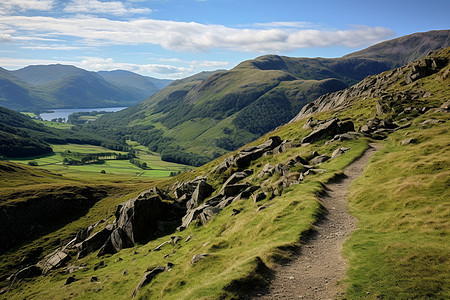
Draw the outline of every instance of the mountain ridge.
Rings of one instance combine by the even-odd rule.
[[[398,47],[402,48],[409,47],[408,51],[418,56],[426,55],[429,50],[450,45],[450,30],[419,33],[387,41],[358,52],[354,55],[349,55],[339,58],[296,58],[274,55],[266,55],[242,62],[231,70],[215,73],[201,80],[175,81],[170,85],[137,106],[120,112],[120,119],[130,119],[130,122],[121,121],[121,126],[150,125],[160,130],[152,142],[148,136],[140,141],[145,145],[151,145],[153,151],[170,152],[173,160],[177,160],[173,153],[183,153],[211,159],[243,145],[284,123],[289,122],[300,110],[303,106],[324,94],[341,90],[360,81],[367,76],[379,73],[401,65],[405,58],[390,53],[396,53]],[[119,119],[113,114],[99,119],[96,124],[100,126],[114,126],[113,120]],[[434,38],[438,40],[425,50],[419,41],[427,41]],[[159,150],[160,144],[157,140],[163,140],[165,145]],[[387,56],[381,50],[386,48]],[[362,57],[367,54],[367,58]]]
[[[70,65],[55,64],[51,65],[32,65],[12,72],[2,68],[0,72],[0,79],[3,83],[0,87],[0,104],[5,107],[18,110],[36,111],[54,108],[81,108],[96,107],[129,106],[138,104],[167,85],[171,80],[158,79],[123,70],[96,72],[92,72]]]

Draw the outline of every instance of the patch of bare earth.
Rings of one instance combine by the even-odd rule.
[[[327,195],[320,198],[327,211],[325,216],[315,227],[315,231],[306,244],[302,245],[300,254],[288,264],[276,267],[275,276],[267,291],[257,291],[252,295],[252,299],[338,299],[344,288],[337,283],[346,277],[347,262],[343,257],[341,251],[344,242],[356,228],[357,219],[348,213],[346,197],[349,185],[352,181],[361,175],[370,158],[379,147],[373,143],[370,148],[358,159],[347,167],[344,171],[345,176],[340,180],[327,185]]]

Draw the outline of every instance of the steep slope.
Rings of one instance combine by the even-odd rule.
[[[326,195],[326,185],[344,178],[343,170],[365,152],[369,143],[376,142],[382,147],[373,157],[360,178],[350,186],[350,211],[358,217],[358,229],[344,247],[350,262],[345,294],[336,297],[352,299],[376,298],[395,299],[449,299],[448,270],[450,266],[448,237],[449,217],[450,109],[450,47],[423,59],[373,77],[373,96],[347,93],[346,105],[333,110],[325,110],[303,119],[280,127],[241,149],[168,181],[155,183],[160,189],[149,189],[110,210],[102,223],[94,223],[99,219],[91,219],[92,226],[76,229],[62,228],[54,235],[66,232],[57,252],[45,258],[36,259],[1,285],[7,287],[4,293],[8,299],[38,298],[55,299],[68,297],[96,299],[136,297],[162,299],[227,299],[248,298],[258,287],[266,289],[273,277],[274,266],[308,250],[308,238],[314,237],[314,224],[328,215],[318,197]],[[182,205],[187,214],[176,223],[162,220],[155,227],[153,204],[158,210],[162,205]],[[56,258],[65,256],[65,266]],[[49,260],[58,263],[48,267]],[[180,232],[173,230],[178,224]]]
[[[125,125],[130,127],[144,124],[159,129],[158,134],[150,133],[139,140],[142,144],[151,146],[154,151],[160,151],[166,159],[186,163],[184,156],[197,156],[199,162],[216,157],[245,144],[293,118],[303,106],[322,95],[340,90],[358,82],[367,76],[391,69],[414,57],[426,55],[425,51],[449,46],[449,30],[416,34],[381,43],[356,54],[334,59],[316,58],[295,58],[273,55],[267,55],[243,62],[231,70],[216,73],[202,80],[176,81],[138,106],[120,112],[120,118],[127,118],[130,122],[120,122],[121,128]],[[112,114],[98,121],[97,126],[115,126],[110,120],[119,118]],[[403,57],[403,53],[409,53],[407,58]]]

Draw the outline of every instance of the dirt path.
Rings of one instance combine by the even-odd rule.
[[[338,182],[327,185],[327,196],[322,197],[321,200],[328,212],[322,221],[314,227],[318,230],[301,249],[300,255],[287,265],[279,266],[275,271],[275,277],[271,284],[267,293],[261,292],[252,299],[336,299],[342,288],[337,285],[338,281],[344,279],[347,266],[347,262],[341,255],[342,246],[344,242],[356,228],[356,218],[348,214],[346,197],[349,185],[353,180],[360,176],[368,162],[379,146],[372,144],[370,148],[357,160],[344,170],[346,177]]]

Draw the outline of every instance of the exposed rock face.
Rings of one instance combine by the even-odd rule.
[[[424,59],[412,62],[402,67],[376,75],[371,76],[352,86],[344,90],[326,94],[319,97],[319,98],[303,107],[301,111],[289,122],[294,122],[305,118],[319,112],[344,108],[351,104],[354,99],[361,98],[378,98],[382,100],[377,107],[377,111],[379,115],[390,112],[390,108],[384,107],[389,98],[398,101],[399,96],[406,100],[425,95],[417,95],[404,92],[403,95],[392,95],[386,92],[389,86],[399,79],[403,80],[404,84],[410,84],[420,79],[437,73],[449,64],[448,58],[438,56],[434,54]],[[305,125],[307,128],[311,123],[307,121]],[[400,114],[400,111],[395,112]]]
[[[367,124],[363,125],[359,130],[364,136],[371,137],[375,139],[382,139],[386,138],[387,134],[395,131],[395,130],[399,126],[395,124],[388,120],[383,120],[376,118],[374,118],[369,120]]]
[[[351,131],[354,131],[354,127],[353,122],[349,121],[341,121],[336,118],[331,119],[314,127],[312,132],[302,139],[302,143],[311,143],[323,139],[327,137],[333,136]]]
[[[42,260],[35,265],[39,267],[42,269],[42,273],[45,274],[49,271],[60,266],[64,264],[69,257],[68,256],[65,252],[59,250],[59,249],[48,255]]]

